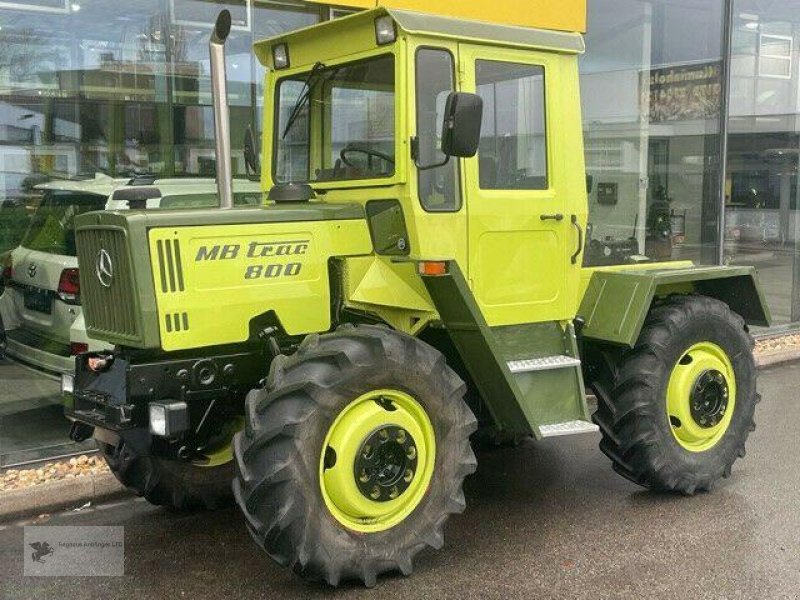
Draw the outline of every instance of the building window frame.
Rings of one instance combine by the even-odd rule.
[[[763,78],[789,80],[792,79],[794,41],[791,36],[774,34],[759,33],[758,50],[758,75]],[[771,51],[765,51],[765,48],[769,48],[770,42],[774,43],[779,42],[788,44],[788,51],[785,53],[777,54]],[[785,74],[772,72],[765,68],[765,61],[770,61],[776,64],[786,64],[786,69]]]
[[[37,6],[23,0],[12,1],[14,2],[4,1],[0,1],[0,9],[18,10],[22,11],[57,14],[69,14],[71,11],[70,0],[61,0],[58,6]]]

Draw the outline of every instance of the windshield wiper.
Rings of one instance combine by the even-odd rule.
[[[305,80],[300,94],[293,107],[282,135],[282,139],[285,139],[295,122],[299,117],[303,109],[310,99],[312,93],[320,79],[319,75],[325,67],[325,63],[317,62],[312,68]]]

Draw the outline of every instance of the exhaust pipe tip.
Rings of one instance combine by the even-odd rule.
[[[216,20],[211,39],[212,43],[219,44],[224,44],[231,31],[232,21],[230,10],[224,9],[219,14]]]

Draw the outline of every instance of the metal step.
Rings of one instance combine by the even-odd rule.
[[[509,361],[507,365],[511,373],[518,373],[550,370],[564,368],[576,367],[581,365],[581,361],[576,358],[564,355],[557,355],[538,358]]]
[[[580,420],[575,420],[562,423],[540,426],[540,431],[543,438],[553,437],[576,434],[591,433],[599,431],[599,427],[592,423]]]

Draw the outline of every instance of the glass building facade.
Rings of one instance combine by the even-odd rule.
[[[587,51],[580,61],[591,227],[585,259],[587,265],[633,263],[648,260],[689,260],[704,264],[756,264],[778,327],[800,324],[800,220],[797,213],[800,178],[800,0],[593,0],[589,3]],[[246,124],[260,124],[263,70],[250,51],[253,41],[338,16],[344,9],[286,0],[0,0],[0,257],[20,243],[38,199],[33,186],[44,181],[101,173],[122,178],[144,173],[162,177],[212,177],[215,170],[209,63],[207,45],[212,22],[221,7],[232,10],[234,24],[227,50],[235,174],[245,175],[242,147]],[[75,449],[65,441],[67,426],[59,416],[57,385],[47,380],[31,385],[27,373],[4,370],[0,375],[16,392],[0,403],[0,465],[37,457],[45,446],[50,454]]]
[[[586,257],[586,264],[612,264],[651,260],[689,260],[704,264],[741,264],[756,265],[777,327],[795,327],[800,321],[800,232],[797,221],[800,91],[800,3],[796,0],[773,1],[737,0],[599,0],[589,3],[587,50],[581,65],[587,168],[594,184],[590,198],[591,241]]]

